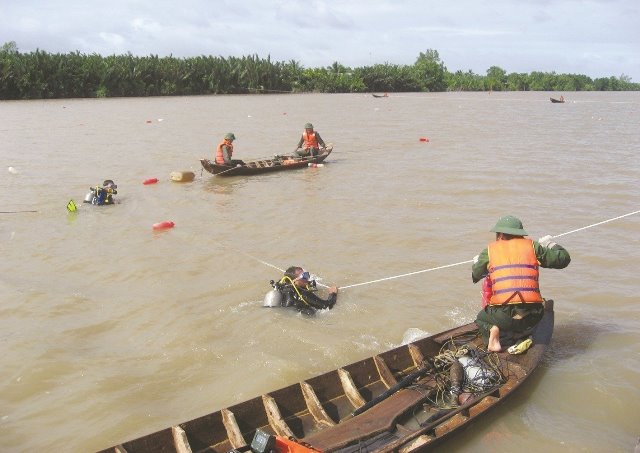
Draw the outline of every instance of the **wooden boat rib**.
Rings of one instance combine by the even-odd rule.
[[[310,164],[315,164],[322,163],[331,153],[333,149],[333,144],[328,144],[321,154],[314,157],[284,156],[278,156],[271,159],[264,159],[248,161],[243,165],[239,166],[220,165],[208,159],[201,159],[200,161],[204,169],[210,173],[219,176],[229,176],[250,175],[266,173],[275,171],[292,170],[306,167]]]
[[[532,334],[533,344],[524,354],[513,355],[503,352],[491,355],[497,362],[496,369],[500,370],[500,381],[474,393],[464,404],[443,406],[437,403],[443,377],[436,374],[438,358],[449,345],[464,345],[475,350],[481,344],[476,325],[471,323],[401,346],[296,384],[285,387],[195,419],[103,450],[99,453],[176,452],[228,452],[232,450],[249,451],[252,440],[258,430],[268,434],[295,439],[323,452],[353,453],[364,450],[372,452],[410,452],[427,450],[460,430],[501,403],[526,380],[537,367],[551,339],[554,324],[553,301],[546,301],[544,317]],[[357,413],[358,409],[387,395],[391,394],[361,413]],[[410,381],[412,385],[400,387],[404,381]],[[413,379],[419,373],[421,377]]]

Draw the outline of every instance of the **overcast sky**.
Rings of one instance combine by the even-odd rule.
[[[82,0],[0,0],[0,44],[15,40],[20,53],[39,49],[52,53],[78,51],[82,53],[150,55],[185,57],[204,55],[240,57],[253,54],[276,61],[296,60],[305,67],[322,67],[336,62],[352,67],[381,63],[413,64],[420,52],[435,48],[449,71],[468,70],[484,75],[489,67],[497,65],[509,73],[535,71],[584,74],[592,78],[627,75],[640,84],[640,0],[496,0],[484,2],[477,0],[454,0],[439,2],[427,0],[182,0],[116,0],[104,1]]]

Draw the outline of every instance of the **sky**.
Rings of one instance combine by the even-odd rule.
[[[640,84],[640,0],[496,0],[484,2],[477,0],[434,1],[430,0],[156,0],[0,0],[0,45],[14,40],[20,52],[27,53],[38,49],[51,53],[79,52],[84,54],[117,55],[193,57],[203,55],[243,57],[253,54],[276,61],[296,61],[306,68],[326,67],[336,62],[351,68],[385,63],[411,66],[422,51],[435,49],[449,71],[472,71],[483,76],[491,66],[498,66],[508,72],[528,73],[536,71],[587,75],[592,78],[626,76]]]

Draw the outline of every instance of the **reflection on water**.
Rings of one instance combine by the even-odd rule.
[[[0,209],[39,211],[0,216],[0,342],[6,379],[0,383],[0,444],[8,451],[92,451],[195,417],[380,352],[426,332],[433,333],[476,319],[480,288],[471,284],[468,264],[342,290],[334,309],[309,319],[291,311],[261,308],[262,298],[282,269],[297,263],[323,277],[323,284],[345,286],[469,260],[492,239],[488,231],[503,214],[519,215],[532,237],[558,234],[637,210],[640,94],[634,93],[573,93],[571,103],[549,104],[549,93],[438,93],[389,96],[384,105],[369,95],[289,95],[11,102],[0,105],[2,162],[7,169],[0,179]],[[639,363],[636,263],[640,258],[638,215],[560,238],[573,257],[565,271],[541,270],[543,294],[556,300],[556,333],[542,369],[494,414],[442,447],[443,451],[631,451],[637,435]],[[302,125],[311,120],[335,147],[325,166],[247,177],[216,177],[200,169],[199,158],[212,155],[215,139],[232,129],[239,138],[236,154],[242,159],[279,154],[295,145]],[[105,208],[81,205],[75,215],[65,212],[68,200],[81,201],[90,185],[105,179],[117,180],[119,204]],[[186,169],[197,174],[193,183],[171,183],[169,173]],[[156,233],[151,226],[162,221],[173,221],[176,227]],[[153,176],[160,181],[150,187],[141,183]],[[268,131],[273,140],[264,145],[264,131]],[[163,118],[162,122],[145,123],[148,118]]]
[[[227,195],[231,195],[236,188],[244,187],[246,184],[246,177],[231,177],[209,176],[204,180],[203,186],[204,190],[217,194]]]

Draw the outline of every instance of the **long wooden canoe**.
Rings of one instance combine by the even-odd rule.
[[[559,99],[553,98],[551,96],[550,101],[553,103],[563,103],[565,102],[563,98]]]
[[[459,431],[501,403],[525,382],[538,365],[551,339],[554,324],[553,301],[548,300],[545,306],[545,315],[532,334],[533,345],[521,355],[511,355],[505,352],[481,356],[482,348],[476,324],[472,323],[448,330],[387,351],[329,372],[139,438],[103,450],[99,453],[176,452],[212,452],[249,451],[265,435],[277,439],[276,447],[284,442],[300,442],[296,451],[315,451],[349,453],[360,451],[375,452],[402,452],[425,451]],[[448,397],[455,363],[461,349],[471,352],[485,365],[486,379],[472,384],[470,375],[471,367],[458,367],[460,375],[465,375],[463,396],[468,396],[467,400]],[[447,372],[446,358],[450,359],[450,367]]]
[[[317,164],[323,162],[333,150],[333,145],[329,143],[322,153],[314,157],[284,156],[278,156],[270,159],[266,159],[247,161],[244,165],[238,166],[220,165],[208,159],[201,159],[200,161],[204,169],[215,175],[222,176],[254,175],[276,171],[291,170],[307,167],[311,164]]]

